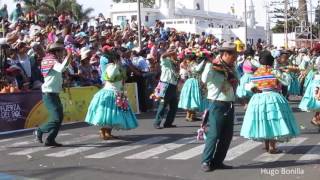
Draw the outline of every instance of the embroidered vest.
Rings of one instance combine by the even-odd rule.
[[[262,91],[279,90],[280,86],[280,85],[276,77],[272,72],[272,68],[263,66],[263,67],[258,68],[251,79],[251,81],[255,84],[258,89]]]

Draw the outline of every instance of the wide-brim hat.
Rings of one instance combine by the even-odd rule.
[[[64,48],[65,48],[63,43],[57,42],[50,44],[49,45],[47,49],[49,51],[55,51],[64,50]]]
[[[220,48],[219,46],[219,51],[227,51],[236,52],[236,45],[232,42],[224,42]]]
[[[298,51],[300,53],[308,53],[308,49],[307,48],[303,48]]]
[[[82,61],[88,58],[89,57],[90,57],[91,50],[87,48],[82,48],[80,51],[80,57],[81,55],[80,61]]]
[[[90,36],[89,41],[89,42],[93,42],[97,40],[97,37],[95,36]]]
[[[104,45],[106,46],[103,46],[102,50],[104,53],[109,52],[113,50],[113,47],[108,45]]]
[[[177,48],[176,47],[174,44],[170,44],[169,48],[168,48],[167,52],[175,52]]]
[[[281,50],[280,53],[280,55],[285,55],[283,54],[287,55],[290,55],[291,53],[291,51],[289,50]]]

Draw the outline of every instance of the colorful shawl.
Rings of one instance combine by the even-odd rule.
[[[259,68],[258,68],[251,79],[252,82],[256,85],[259,90],[264,91],[273,90],[277,90],[281,87],[280,86],[279,82],[274,74],[273,75],[272,68],[269,66],[263,66]]]
[[[239,81],[236,74],[234,65],[231,66],[225,63],[221,58],[216,58],[218,59],[213,60],[213,70],[214,70],[220,73],[224,74],[227,79],[227,80],[232,86],[235,91],[238,85]]]
[[[43,59],[41,63],[41,72],[43,76],[43,77],[47,77],[50,71],[53,67],[55,64],[57,60],[57,59],[53,54],[47,53],[45,57]]]

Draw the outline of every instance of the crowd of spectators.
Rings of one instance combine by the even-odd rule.
[[[101,14],[95,18],[95,25],[91,26],[89,22],[75,23],[68,13],[62,13],[53,17],[49,17],[44,20],[40,20],[33,14],[26,14],[18,3],[16,8],[9,16],[5,5],[0,11],[0,16],[2,23],[1,40],[1,83],[2,93],[39,90],[43,82],[43,78],[40,70],[41,60],[45,55],[47,46],[59,39],[63,39],[65,48],[73,51],[74,57],[67,71],[64,75],[65,82],[65,86],[69,87],[86,86],[102,86],[103,72],[108,60],[109,52],[114,50],[120,55],[122,64],[126,68],[128,77],[127,82],[136,82],[138,87],[139,103],[142,112],[146,111],[153,106],[147,106],[149,97],[157,84],[159,76],[161,72],[160,65],[160,57],[169,47],[175,47],[179,53],[183,52],[185,48],[206,48],[215,52],[223,40],[219,41],[214,35],[205,33],[197,34],[178,32],[174,29],[166,28],[162,22],[157,20],[153,27],[142,27],[142,45],[139,49],[138,40],[138,26],[135,20],[130,21],[125,21],[119,25],[113,25],[110,18],[106,18]]]

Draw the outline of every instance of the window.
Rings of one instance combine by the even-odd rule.
[[[177,24],[184,24],[184,21],[177,21]]]
[[[126,20],[126,16],[117,16],[117,21],[120,23],[125,21]]]
[[[145,22],[148,22],[149,21],[149,17],[147,16],[145,16]]]
[[[172,21],[168,21],[168,22],[165,23],[167,24],[173,24],[173,22]]]

